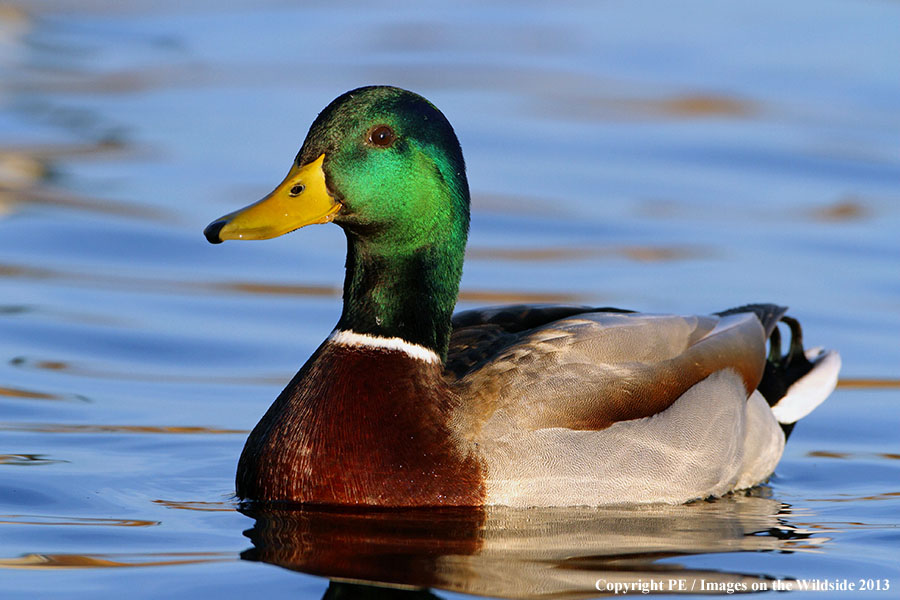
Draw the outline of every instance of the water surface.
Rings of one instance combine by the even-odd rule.
[[[396,4],[390,10],[342,2],[300,7],[290,2],[143,2],[20,0],[0,6],[0,593],[3,598],[106,597],[359,597],[376,592],[349,582],[374,581],[432,588],[417,597],[595,597],[597,582],[669,581],[765,587],[789,579],[883,582],[900,590],[898,565],[900,340],[900,66],[899,5],[890,2],[704,3],[627,2]],[[267,243],[208,245],[200,233],[209,220],[261,196],[282,178],[316,113],[341,92],[369,83],[390,83],[421,92],[446,112],[463,144],[473,196],[473,221],[459,307],[519,301],[592,303],[663,312],[709,312],[752,301],[783,302],[804,323],[807,343],[838,348],[844,357],[843,383],[830,400],[796,428],[773,480],[753,493],[679,507],[553,511],[447,511],[438,515],[330,513],[243,514],[232,498],[234,468],[247,431],[337,320],[345,243],[337,226],[314,227]]]

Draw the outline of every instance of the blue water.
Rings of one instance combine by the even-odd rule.
[[[650,581],[711,582],[772,588],[774,579],[818,579],[893,589],[867,594],[894,598],[900,586],[896,549],[900,543],[900,237],[900,6],[892,2],[624,2],[396,4],[388,8],[340,2],[303,6],[288,2],[14,0],[0,7],[0,598],[169,598],[323,597],[331,577],[429,586],[438,597],[594,597],[598,580]],[[345,241],[337,226],[316,227],[264,243],[208,245],[200,233],[209,220],[260,197],[281,180],[317,112],[347,88],[384,82],[415,90],[432,100],[451,120],[463,145],[473,197],[473,221],[459,307],[521,301],[575,302],[679,313],[709,312],[752,301],[782,302],[804,324],[807,343],[840,349],[843,385],[795,430],[772,482],[749,495],[673,508],[450,514],[411,529],[418,516],[373,520],[351,515],[297,514],[288,522],[239,513],[232,497],[235,464],[248,430],[338,319]],[[337,584],[329,594],[355,598],[365,590]]]

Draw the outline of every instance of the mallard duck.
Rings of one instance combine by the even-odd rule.
[[[371,86],[344,93],[318,114],[285,180],[263,200],[214,221],[204,230],[208,241],[273,238],[311,224],[334,222],[346,232],[347,252],[342,314],[335,328],[286,387],[249,435],[237,468],[236,494],[246,500],[330,505],[413,506],[450,505],[568,506],[631,503],[681,503],[751,487],[767,480],[779,460],[791,425],[822,402],[836,385],[841,358],[834,351],[803,351],[799,324],[776,305],[754,304],[702,316],[642,314],[620,309],[573,306],[508,306],[454,313],[469,225],[469,191],[460,144],[447,118],[425,98],[395,87]],[[790,349],[782,355],[778,322],[791,329]]]

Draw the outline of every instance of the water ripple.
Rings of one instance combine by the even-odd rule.
[[[238,429],[230,429],[195,426],[167,426],[133,425],[68,424],[60,423],[0,423],[0,431],[76,434],[91,433],[163,434],[191,435],[248,434],[250,430]]]
[[[0,568],[19,569],[62,569],[85,568],[151,567],[185,565],[234,561],[237,557],[233,554],[225,552],[186,552],[182,553],[161,553],[141,554],[137,553],[107,554],[28,554],[15,558],[0,559]]]
[[[45,458],[44,454],[0,454],[0,465],[27,466],[32,466],[65,463],[71,462],[66,460]]]
[[[284,385],[284,376],[271,375],[247,376],[230,376],[214,373],[203,375],[187,375],[172,373],[142,373],[132,369],[121,371],[85,366],[66,361],[56,360],[35,359],[19,356],[10,360],[9,364],[15,367],[30,370],[43,370],[64,373],[71,376],[83,377],[95,379],[128,381],[153,382],[165,381],[171,383],[200,384],[218,384],[260,386]],[[75,398],[85,401],[90,401],[76,394]]]
[[[90,399],[84,396],[76,394],[55,394],[19,388],[5,387],[0,386],[0,396],[23,399],[61,401],[67,401],[90,402]]]
[[[85,526],[105,526],[128,527],[147,527],[161,525],[159,521],[127,519],[80,517],[67,517],[36,515],[0,515],[0,524],[15,525]]]
[[[170,280],[119,274],[97,274],[13,264],[0,264],[0,278],[47,279],[69,284],[93,286],[101,285],[121,289],[168,293],[176,292],[185,293],[210,292],[219,293],[224,291],[256,295],[318,297],[341,297],[341,288],[337,286],[281,283],[266,283],[239,281],[200,282],[181,280]],[[567,293],[468,288],[460,290],[459,297],[461,301],[509,303],[543,302],[550,303],[583,301],[582,295],[575,293]]]
[[[168,508],[175,509],[209,512],[233,512],[237,510],[237,503],[225,502],[195,501],[173,501],[158,499],[151,502]]]

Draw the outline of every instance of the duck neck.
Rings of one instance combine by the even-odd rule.
[[[462,270],[465,241],[465,233],[458,239],[399,252],[396,247],[383,248],[376,242],[362,238],[347,230],[348,247],[345,279],[343,291],[343,311],[337,327],[339,330],[390,338],[397,338],[433,350],[443,362],[446,358],[451,328],[451,317],[456,302]]]

